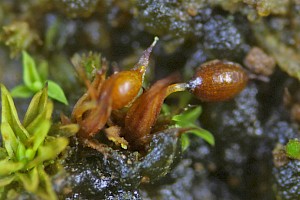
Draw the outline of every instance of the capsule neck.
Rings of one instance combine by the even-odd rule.
[[[175,92],[184,91],[187,89],[187,84],[185,83],[175,83],[177,84],[173,84],[169,86],[168,86],[166,94],[166,97]]]

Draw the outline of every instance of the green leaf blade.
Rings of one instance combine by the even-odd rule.
[[[180,126],[181,127],[186,127],[190,126],[195,123],[197,119],[198,119],[202,112],[202,110],[201,106],[199,106],[189,109],[178,115],[173,116],[172,119],[172,120],[176,122],[176,124]]]
[[[56,200],[58,199],[55,192],[54,192],[51,180],[47,173],[45,171],[43,165],[39,165],[38,168],[39,179],[41,183],[40,185],[44,185],[44,188],[40,187],[38,189],[37,194],[43,198],[43,199]]]
[[[14,175],[9,175],[11,176],[6,176],[2,178],[0,178],[0,188],[10,184],[10,183],[14,181],[15,177]]]
[[[58,101],[65,104],[66,105],[68,105],[68,102],[64,93],[61,87],[56,83],[50,80],[46,81],[48,82],[48,93],[49,97]]]
[[[39,64],[38,68],[38,72],[41,79],[41,82],[43,83],[47,80],[48,74],[48,70],[49,72],[48,67],[48,62],[46,60],[42,60]]]
[[[23,185],[27,191],[35,193],[39,186],[39,176],[38,172],[37,167],[34,167],[30,172],[24,173],[16,173],[16,175],[23,184]]]
[[[204,129],[200,128],[196,128],[196,129],[189,130],[188,133],[192,133],[192,134],[201,138],[211,145],[214,146],[215,144],[214,136],[208,131]]]
[[[24,127],[26,127],[33,121],[37,118],[39,114],[43,113],[46,107],[48,99],[47,88],[48,87],[44,87],[44,89],[35,94],[31,101],[24,118],[23,123]]]
[[[184,151],[189,147],[190,143],[190,142],[189,138],[187,134],[183,134],[181,137],[181,143],[183,152]]]
[[[12,97],[23,98],[27,98],[33,95],[33,91],[28,88],[27,86],[23,85],[19,85],[15,87],[10,91],[12,92],[10,92]]]
[[[22,52],[23,60],[23,67],[24,71],[23,74],[23,78],[25,85],[33,91],[38,91],[42,86],[41,78],[38,73],[35,62],[31,56],[25,51]]]
[[[43,142],[44,142],[47,135],[49,131],[51,124],[49,120],[45,120],[38,126],[40,127],[37,127],[33,135],[33,151],[37,151],[37,150]]]
[[[202,112],[202,107],[200,106],[196,106],[198,107],[193,107],[186,110],[182,113],[178,115],[173,116],[172,119],[175,123],[175,126],[179,128],[187,128],[187,129],[186,133],[188,133],[196,135],[196,136],[201,138],[211,145],[214,146],[215,142],[214,137],[210,132],[197,126],[196,123],[197,119],[198,119]],[[187,134],[181,135],[182,149],[186,150],[190,143],[190,141]]]
[[[62,137],[58,137],[60,138],[55,138],[55,139],[51,141],[46,143],[47,144],[41,145],[38,149],[38,155],[35,157],[36,158],[29,163],[28,163],[27,167],[30,168],[31,168],[40,164],[47,160],[52,160],[56,158],[58,154],[62,152],[67,146],[69,141],[67,140],[69,139]]]
[[[1,125],[1,132],[4,145],[5,148],[7,152],[9,157],[12,158],[17,154],[18,145],[18,141],[14,133],[14,132],[11,127],[7,122],[3,122]]]
[[[1,85],[1,89],[2,95],[1,93],[2,105],[2,123],[6,122],[7,123],[8,123],[17,137],[23,142],[25,142],[29,136],[29,134],[25,128],[24,128],[19,120],[16,109],[14,103],[10,94],[4,85]]]
[[[11,174],[22,169],[23,168],[25,164],[22,162],[15,162],[10,160],[4,159],[6,160],[1,160],[0,163],[0,176],[6,176]]]

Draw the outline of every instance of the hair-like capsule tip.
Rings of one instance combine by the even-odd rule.
[[[135,69],[133,70],[140,69],[142,65],[143,66],[144,66],[146,69],[149,63],[149,58],[153,48],[156,44],[159,39],[157,36],[154,38],[154,40],[150,46],[144,51],[138,62],[133,69]],[[144,70],[141,71],[144,72],[145,72],[145,68]]]

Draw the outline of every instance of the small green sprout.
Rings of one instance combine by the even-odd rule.
[[[292,159],[296,159],[300,160],[300,141],[297,139],[293,139],[289,140],[289,141],[286,146],[286,153],[288,157]]]
[[[184,128],[188,128],[187,133],[182,135],[181,137],[183,150],[186,150],[190,143],[189,136],[188,138],[188,133],[190,133],[199,137],[203,139],[211,145],[214,145],[215,143],[213,135],[208,131],[197,126],[196,123],[197,120],[201,114],[202,110],[201,106],[197,106],[195,107],[191,107],[180,114],[178,115],[173,116],[172,119],[175,123],[176,128],[177,127]]]
[[[47,71],[48,71],[46,62],[44,62],[39,66],[40,72],[37,70],[35,61],[33,59],[27,52],[23,51],[22,55],[23,57],[23,78],[24,84],[19,85],[12,89],[11,94],[13,97],[26,98],[30,97],[31,96],[37,92],[42,89],[46,81],[48,84],[48,94],[51,98],[61,102],[67,105],[69,103],[68,102],[62,89],[58,84],[53,81],[49,80],[47,80]]]
[[[29,106],[24,118],[23,123],[20,123],[14,103],[10,94],[3,84],[1,85],[2,97],[2,112],[1,131],[3,147],[0,147],[0,199],[5,199],[6,196],[24,189],[28,192],[34,193],[43,199],[57,199],[56,195],[53,190],[50,178],[43,168],[52,163],[55,158],[68,146],[68,139],[65,137],[61,137],[49,136],[49,131],[52,124],[50,119],[53,109],[53,103],[48,100],[48,96],[47,87],[45,87],[34,96]]]

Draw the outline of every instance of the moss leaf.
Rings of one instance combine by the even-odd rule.
[[[11,96],[8,91],[3,84],[2,86],[1,84],[2,98],[2,123],[8,123],[17,137],[24,143],[29,136],[29,134],[25,128],[22,125],[19,120],[15,106]]]
[[[8,155],[8,154],[5,148],[1,147],[0,148],[0,160],[1,160],[5,159]]]
[[[181,143],[183,152],[184,151],[187,149],[190,144],[190,142],[189,138],[187,134],[183,134],[181,137]]]
[[[49,72],[48,67],[48,62],[45,60],[43,60],[39,63],[38,68],[38,73],[40,77],[42,82],[44,83],[46,80],[48,76],[48,70]]]
[[[172,120],[176,122],[176,126],[177,125],[181,127],[188,127],[193,125],[199,117],[200,116],[202,112],[202,108],[199,106],[196,107],[188,109],[180,114],[172,117]]]
[[[0,176],[6,176],[11,174],[17,171],[22,169],[24,167],[25,163],[21,162],[16,162],[6,159],[0,161]]]
[[[51,98],[63,103],[66,105],[68,105],[68,102],[64,93],[61,87],[56,83],[50,80],[48,80],[48,93],[50,98],[51,96]]]
[[[186,110],[180,114],[178,115],[173,116],[172,119],[175,123],[176,126],[182,128],[187,128],[187,129],[186,133],[190,133],[197,136],[201,138],[207,142],[211,145],[214,145],[215,143],[213,135],[208,131],[199,127],[195,124],[202,112],[202,108],[199,106],[195,107],[192,107]],[[181,138],[182,142],[182,150],[186,150],[190,143],[188,136],[189,135],[183,134]]]
[[[197,128],[189,130],[189,131],[186,132],[189,133],[190,133],[197,136],[201,138],[211,145],[214,146],[215,144],[214,136],[208,131],[204,129],[197,127]]]
[[[37,166],[28,172],[24,173],[16,173],[16,175],[20,180],[23,184],[23,185],[27,191],[31,192],[35,192],[38,189],[39,185],[39,176],[37,168]]]
[[[44,89],[35,94],[31,101],[24,118],[23,123],[24,127],[28,127],[28,125],[34,121],[41,113],[43,113],[46,107],[48,99],[47,88],[48,87],[44,87]]]
[[[43,111],[43,112],[38,115],[37,116],[30,124],[26,127],[29,133],[30,132],[32,135],[35,131],[35,129],[39,127],[41,123],[45,120],[49,120],[51,117],[51,116],[53,109],[53,103],[50,101],[48,101],[46,107]]]
[[[0,178],[0,188],[10,184],[13,180],[14,182],[15,176],[13,175],[9,175],[11,176],[6,176],[2,178]]]
[[[24,162],[28,161],[26,159],[26,149],[24,144],[23,143],[19,143],[16,155],[17,160],[20,161],[26,161]]]
[[[1,129],[2,137],[4,145],[5,148],[7,153],[10,158],[14,158],[17,153],[18,145],[18,140],[15,135],[13,129],[12,131],[12,127],[6,122],[3,122],[1,125]]]
[[[27,164],[28,168],[31,168],[40,164],[47,160],[51,160],[56,158],[58,154],[62,152],[66,147],[68,144],[68,139],[66,138],[60,137],[62,138],[56,138],[51,141],[47,142],[46,144],[42,145],[38,148],[38,154],[34,160]]]
[[[51,130],[49,131],[48,135],[54,135],[62,137],[66,137],[68,138],[75,135],[79,130],[79,125],[77,124],[68,124],[64,125],[60,124],[55,124],[51,126]]]
[[[44,142],[51,125],[50,121],[48,120],[44,120],[44,121],[40,123],[39,127],[37,128],[36,129],[33,135],[33,147],[33,151],[37,151],[37,150],[43,142]]]
[[[41,89],[42,87],[42,82],[41,78],[38,73],[35,62],[31,56],[25,51],[22,52],[23,60],[23,68],[24,70],[23,75],[23,79],[26,86],[33,91],[37,91]]]
[[[39,165],[37,169],[38,169],[39,179],[41,183],[40,185],[44,186],[43,187],[39,187],[37,192],[36,192],[39,196],[43,198],[43,199],[56,200],[58,199],[55,192],[54,191],[52,187],[51,179],[49,177],[45,171],[43,165]]]
[[[17,86],[10,91],[12,92],[10,92],[12,97],[25,98],[27,98],[33,95],[33,93],[27,86],[23,85],[19,85]]]
[[[45,87],[45,88],[36,94],[35,95],[32,99],[27,111],[24,118],[23,124],[26,128],[40,113],[42,113],[46,106],[47,102],[47,96],[48,98],[47,91],[47,87]]]

